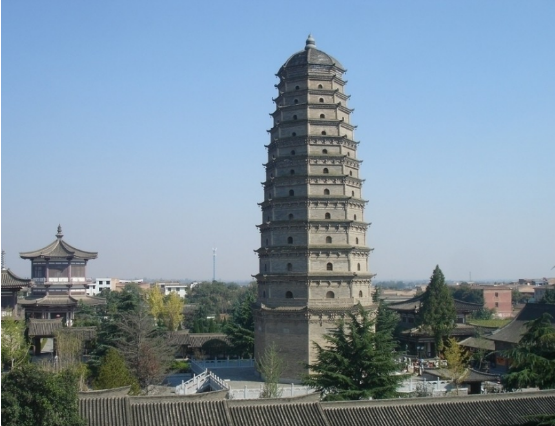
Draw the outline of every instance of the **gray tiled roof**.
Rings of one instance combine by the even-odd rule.
[[[45,247],[44,248],[27,252],[20,252],[20,257],[24,259],[32,259],[40,257],[61,258],[73,257],[83,259],[96,259],[98,254],[97,252],[90,252],[78,249],[65,242],[62,238],[61,230],[59,227],[58,232],[57,239]]]
[[[282,68],[315,64],[316,65],[327,65],[332,66],[334,65],[340,69],[344,69],[342,65],[336,59],[329,55],[324,52],[314,48],[311,48],[307,50],[300,51],[292,55],[284,64]]]
[[[523,335],[527,330],[526,323],[539,318],[544,313],[549,313],[552,317],[551,322],[553,327],[555,328],[555,305],[549,304],[527,303],[514,320],[505,326],[488,336],[483,336],[486,338],[495,341],[513,343],[518,343]]]
[[[18,303],[23,306],[28,305],[55,306],[69,306],[73,305],[76,306],[80,301],[84,304],[93,306],[96,305],[106,304],[106,299],[91,296],[79,295],[32,295],[19,300]]]
[[[555,390],[541,392],[480,395],[460,397],[422,398],[367,401],[355,401],[336,403],[285,403],[281,400],[221,401],[189,401],[184,398],[178,398],[174,401],[155,398],[150,403],[146,397],[80,397],[80,413],[87,421],[88,426],[154,426],[164,425],[187,426],[349,426],[353,425],[386,426],[419,426],[423,425],[438,426],[450,425],[459,426],[514,426],[527,424],[527,416],[542,414],[555,414]]]
[[[220,340],[230,345],[230,342],[226,334],[220,333],[196,333],[190,334],[188,331],[184,332],[179,332],[174,333],[177,345],[187,345],[194,348],[198,348],[202,347],[205,343],[211,340]]]
[[[230,407],[231,415],[235,425],[279,426],[328,426],[328,422],[323,414],[320,403],[291,403],[289,404],[269,404],[233,406]]]
[[[495,350],[495,344],[490,340],[483,338],[469,337],[459,342],[458,341],[459,345],[464,346],[469,348],[487,350],[491,351]]]
[[[387,307],[393,310],[398,311],[413,311],[420,308],[421,301],[423,297],[423,293],[410,299],[404,301],[393,303],[388,304]],[[454,299],[455,308],[458,313],[466,312],[471,311],[478,311],[484,306],[481,304],[472,303]]]
[[[226,426],[230,425],[229,414],[224,401],[197,401],[193,402],[183,401],[177,401],[175,402],[143,403],[131,403],[131,409],[134,426],[149,426],[172,425],[195,426],[199,425],[220,426]]]
[[[30,285],[31,279],[24,279],[19,277],[15,274],[8,268],[3,268],[1,272],[1,289],[21,289],[22,287],[26,287]]]
[[[353,403],[323,403],[324,413],[329,420],[331,426],[367,425],[372,426],[419,426],[423,425],[436,426],[500,426],[523,425],[528,422],[527,416],[536,415],[541,413],[550,414],[555,414],[555,392],[551,391],[542,395],[538,393],[530,394],[523,393],[499,394],[492,397],[484,395],[453,398],[423,398]]]
[[[29,337],[40,336],[54,336],[57,330],[61,329],[63,326],[62,322],[62,318],[52,319],[34,319],[32,318],[28,320],[28,333]]]
[[[79,411],[81,416],[86,419],[88,425],[93,426],[133,426],[131,419],[130,401],[128,397],[111,397],[107,398],[83,398],[79,400]]]

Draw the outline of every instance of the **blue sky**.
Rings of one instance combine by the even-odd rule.
[[[337,58],[348,70],[346,76],[361,160],[364,198],[369,201],[364,217],[369,222],[370,266],[377,280],[428,278],[438,263],[449,280],[480,280],[554,276],[555,254],[555,1],[327,1],[161,1],[9,1],[2,1],[2,247],[6,252],[6,265],[21,276],[30,276],[30,263],[19,258],[17,253],[40,248],[52,242],[60,222],[67,242],[84,250],[99,251],[98,259],[89,263],[89,276],[212,279],[212,248],[217,246],[217,279],[248,280],[257,270],[258,230],[266,154],[277,71],[290,55],[303,49],[308,34],[312,32],[318,48]]]

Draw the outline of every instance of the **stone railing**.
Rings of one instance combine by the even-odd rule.
[[[196,375],[189,380],[175,387],[175,393],[178,395],[189,395],[201,392],[209,388],[213,391],[224,390],[229,390],[229,387],[226,382],[213,373],[206,369],[200,374]]]

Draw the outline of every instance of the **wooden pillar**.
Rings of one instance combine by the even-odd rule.
[[[36,336],[38,337],[34,337],[33,340],[35,348],[35,355],[38,356],[41,354],[41,341],[40,337]]]

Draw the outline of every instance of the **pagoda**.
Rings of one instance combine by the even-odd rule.
[[[258,226],[262,244],[258,250],[259,272],[255,277],[258,285],[258,296],[255,306],[255,357],[259,359],[272,344],[278,349],[286,367],[281,379],[296,380],[306,371],[306,365],[315,361],[314,341],[325,346],[323,337],[346,313],[356,310],[359,303],[368,310],[373,308],[371,283],[372,275],[367,264],[371,250],[367,244],[367,223],[363,217],[367,201],[362,198],[363,179],[359,175],[361,161],[357,157],[358,142],[354,140],[354,127],[349,119],[353,110],[348,107],[349,96],[345,92],[344,68],[335,58],[316,48],[315,40],[309,35],[304,50],[292,55],[278,71],[278,96],[274,99],[273,126],[269,131],[270,143],[266,145],[268,158],[265,164],[264,201],[260,204],[263,222]]]

